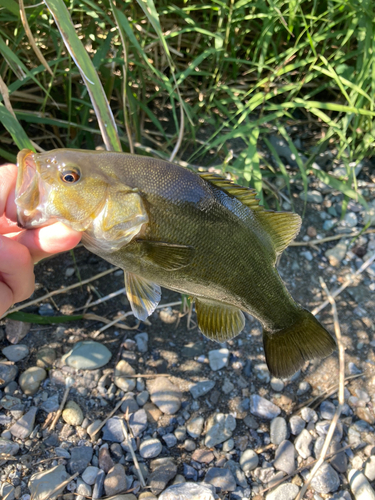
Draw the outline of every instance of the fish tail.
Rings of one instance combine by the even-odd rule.
[[[287,378],[301,368],[305,361],[315,358],[323,358],[331,354],[336,348],[336,342],[328,332],[309,311],[302,309],[297,319],[292,325],[276,332],[263,331],[263,341],[266,360],[270,373],[274,376],[282,378]]]

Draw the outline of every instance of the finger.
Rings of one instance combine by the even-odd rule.
[[[0,235],[0,280],[3,284],[1,290],[4,294],[4,298],[8,309],[10,300],[12,303],[19,302],[28,298],[33,293],[35,281],[34,272],[34,268],[31,256],[27,248],[11,239]],[[11,295],[4,287],[5,284],[10,289]],[[0,301],[1,307],[3,309],[3,296]]]
[[[17,218],[16,207],[14,200],[15,196],[15,190],[17,175],[17,169],[16,165],[12,164],[7,164],[0,166],[0,217],[5,213],[8,218],[16,223]]]
[[[35,263],[40,260],[53,254],[69,250],[75,247],[80,242],[82,234],[73,230],[59,222],[42,228],[24,231],[16,235],[15,239],[27,247]]]

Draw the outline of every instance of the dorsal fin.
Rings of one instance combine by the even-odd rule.
[[[252,188],[241,186],[219,175],[210,173],[199,173],[200,177],[214,185],[222,190],[231,196],[236,198],[254,211],[260,211],[265,210],[263,206],[259,205],[259,199],[256,198],[257,194],[256,190]]]
[[[200,176],[205,180],[211,183],[231,196],[236,198],[251,209],[255,217],[259,222],[262,227],[270,236],[275,249],[276,255],[280,255],[285,249],[295,238],[299,232],[301,224],[301,219],[298,214],[289,212],[276,212],[271,210],[267,210],[261,205],[259,205],[259,201],[256,197],[257,193],[254,189],[241,186],[225,178],[215,174],[207,173],[200,174]]]

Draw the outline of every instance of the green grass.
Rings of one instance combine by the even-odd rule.
[[[133,151],[139,154],[151,154],[197,166],[211,166],[230,172],[240,182],[254,186],[267,203],[277,194],[269,187],[279,178],[283,179],[287,194],[292,178],[300,179],[306,190],[311,175],[365,205],[367,200],[359,194],[353,170],[348,164],[373,155],[375,136],[375,39],[373,3],[369,0],[281,1],[214,0],[210,2],[179,0],[175,2],[146,0],[130,1],[46,0],[45,4],[25,5],[26,18],[35,43],[43,56],[36,54],[26,34],[27,29],[13,0],[0,0],[0,86],[3,97],[0,106],[0,153],[6,159],[14,159],[19,147],[50,149],[57,147],[80,147],[91,149],[102,143],[109,150]],[[347,180],[334,178],[331,171],[313,169],[313,152],[333,149],[337,162],[347,165]],[[275,152],[268,137],[276,134],[284,138],[297,158],[297,167],[286,166]],[[297,138],[292,125],[308,134],[311,148],[303,151],[308,161],[301,160],[293,140]]]

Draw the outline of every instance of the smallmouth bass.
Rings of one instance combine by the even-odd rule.
[[[209,338],[221,342],[235,337],[245,327],[244,311],[256,317],[263,325],[263,340],[266,359],[271,374],[280,377],[288,377],[301,367],[306,360],[331,354],[335,348],[335,341],[312,314],[296,303],[285,287],[275,267],[277,259],[299,232],[302,219],[295,213],[267,211],[259,204],[254,190],[237,185],[219,176],[195,173],[172,163],[152,158],[113,152],[59,149],[39,154],[24,149],[19,153],[16,199],[19,226],[26,228],[36,228],[60,221],[83,234],[82,241],[86,248],[113,264],[124,269],[127,295],[135,316],[142,321],[153,312],[161,297],[160,285],[194,298],[199,329]]]

